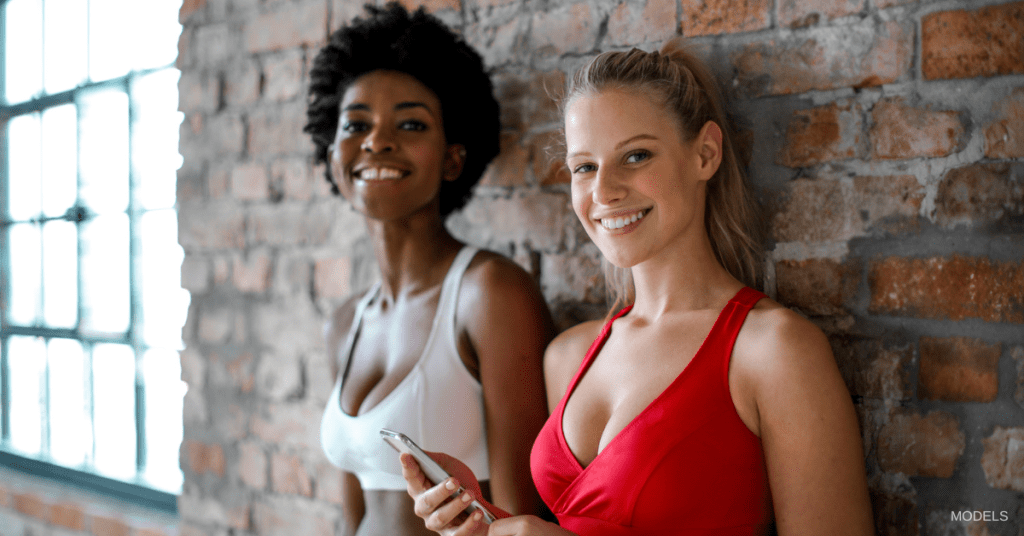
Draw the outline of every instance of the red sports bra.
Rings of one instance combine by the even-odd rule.
[[[589,350],[565,394],[537,437],[531,453],[531,470],[538,492],[564,528],[583,536],[650,535],[747,535],[763,533],[771,520],[769,492],[760,439],[748,430],[737,414],[729,392],[728,373],[733,344],[748,312],[765,295],[746,287],[737,293],[720,313],[712,329],[695,356],[669,386],[613,439],[585,469],[569,449],[561,425],[566,402],[609,336],[614,320],[628,313],[631,307],[625,308],[607,323]]]

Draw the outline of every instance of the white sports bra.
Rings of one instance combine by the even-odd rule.
[[[357,416],[351,416],[342,411],[340,401],[342,383],[358,337],[365,308],[379,295],[379,282],[357,304],[353,322],[344,346],[344,356],[341,360],[339,377],[328,400],[321,422],[321,443],[328,459],[336,466],[357,476],[363,489],[406,490],[406,482],[402,477],[398,453],[381,439],[379,429],[385,428],[404,433],[426,450],[445,452],[463,461],[481,481],[489,479],[489,469],[481,385],[466,368],[458,353],[455,334],[455,316],[461,279],[478,249],[465,246],[456,256],[442,284],[441,294],[431,330],[421,357],[404,379],[374,407]]]

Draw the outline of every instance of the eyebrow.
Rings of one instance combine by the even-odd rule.
[[[401,102],[395,105],[395,110],[402,110],[420,107],[430,111],[430,107],[426,103],[415,101],[404,101],[406,102]],[[343,107],[341,111],[369,111],[370,109],[367,104],[356,102]]]
[[[658,138],[654,135],[643,133],[622,141],[615,145],[614,149],[617,150],[633,142],[641,140],[657,140]],[[590,154],[584,151],[579,152],[575,152],[566,156],[566,160],[578,156]]]

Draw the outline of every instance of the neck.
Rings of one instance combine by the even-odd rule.
[[[410,218],[392,221],[366,220],[381,278],[381,290],[384,298],[393,301],[400,295],[408,295],[440,284],[447,272],[448,264],[444,261],[454,256],[462,246],[446,229],[439,215],[429,218]]]
[[[630,314],[655,319],[671,312],[681,312],[712,308],[721,308],[743,285],[730,274],[716,259],[709,240],[705,233],[701,233],[693,240],[679,243],[677,247],[663,252],[659,256],[633,267],[632,272],[635,289],[635,303]]]

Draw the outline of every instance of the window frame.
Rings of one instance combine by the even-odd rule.
[[[7,321],[7,303],[0,305],[0,465],[31,475],[53,480],[172,514],[177,514],[177,495],[146,485],[140,477],[147,461],[146,436],[146,389],[140,372],[146,351],[153,347],[144,343],[142,335],[142,285],[140,274],[139,226],[143,215],[156,209],[140,207],[135,193],[139,187],[139,179],[132,164],[135,117],[133,83],[137,78],[175,68],[175,63],[143,70],[131,70],[123,76],[98,82],[86,81],[72,89],[36,97],[10,106],[3,95],[6,85],[6,12],[0,12],[0,145],[7,147],[9,119],[66,104],[76,104],[76,125],[81,116],[76,96],[97,89],[116,88],[128,95],[128,205],[124,213],[128,218],[129,324],[124,334],[100,334],[82,331],[82,271],[80,263],[77,269],[78,291],[76,327],[70,328],[12,325]],[[92,347],[97,344],[111,343],[129,346],[134,354],[135,482],[111,478],[94,472],[53,463],[46,459],[50,451],[49,440],[44,440],[39,459],[10,450],[10,390],[11,382],[8,347],[11,336],[72,339],[81,343],[88,363],[92,363]],[[91,216],[77,197],[74,204],[62,217],[39,216],[27,221],[14,221],[9,215],[7,202],[0,203],[0,298],[6,303],[11,297],[11,261],[9,230],[14,223],[33,223],[40,225],[48,221],[70,220],[79,229]],[[10,198],[9,151],[0,151],[0,192],[5,200]],[[48,386],[40,397],[43,410],[50,405]],[[44,436],[48,438],[47,419],[43,419]],[[9,0],[0,0],[1,11]],[[82,259],[80,247],[75,258]],[[81,174],[76,181],[81,187]],[[81,245],[80,235],[75,243]]]

